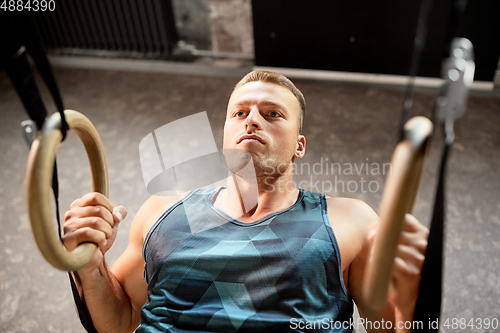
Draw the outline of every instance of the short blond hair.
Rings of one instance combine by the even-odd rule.
[[[233,91],[239,88],[245,84],[250,82],[254,82],[258,81],[263,82],[276,84],[286,88],[292,92],[296,98],[299,104],[300,108],[299,134],[302,134],[303,125],[303,121],[305,114],[306,104],[305,99],[302,93],[292,82],[292,81],[283,75],[271,71],[263,70],[255,70],[245,75],[235,86]]]

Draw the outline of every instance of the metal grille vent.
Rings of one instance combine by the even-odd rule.
[[[58,0],[55,11],[38,12],[33,15],[46,48],[57,53],[66,54],[102,55],[147,58],[169,58],[178,40],[171,0]]]

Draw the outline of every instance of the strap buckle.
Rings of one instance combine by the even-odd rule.
[[[22,132],[23,132],[23,136],[29,148],[31,148],[31,146],[33,142],[36,138],[38,129],[37,126],[36,122],[32,120],[25,120],[21,122]]]
[[[452,42],[450,53],[450,57],[443,62],[442,76],[445,81],[440,95],[437,100],[437,116],[440,121],[444,123],[446,140],[450,144],[454,139],[454,133],[453,124],[455,120],[462,116],[465,111],[470,87],[473,81],[475,68],[473,46],[471,42],[465,38],[455,38]]]

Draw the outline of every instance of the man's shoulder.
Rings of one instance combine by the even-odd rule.
[[[135,216],[133,224],[136,224],[135,228],[139,229],[143,239],[155,223],[163,214],[166,211],[186,196],[189,192],[182,193],[182,192],[177,195],[173,196],[151,195],[144,203],[139,210]]]
[[[169,208],[182,199],[185,195],[186,194],[181,194],[173,196],[152,195],[144,202],[143,207],[147,208],[148,209],[158,209]]]
[[[328,217],[338,243],[341,253],[343,269],[349,268],[352,263],[363,254],[363,250],[368,248],[369,243],[368,236],[371,224],[378,223],[379,219],[378,216],[369,205],[361,200],[348,198],[337,197],[327,198],[328,212]]]
[[[333,222],[344,224],[348,224],[352,227],[357,227],[363,229],[367,228],[372,223],[379,221],[379,217],[369,205],[362,200],[342,197],[326,197],[329,219]]]
[[[375,216],[377,215],[373,209],[365,202],[359,199],[350,198],[344,197],[332,197],[326,196],[326,199],[328,206],[336,209],[351,213],[355,213],[370,216]]]

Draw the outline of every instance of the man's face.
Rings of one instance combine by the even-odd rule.
[[[301,158],[305,151],[305,137],[299,134],[300,106],[295,96],[287,88],[271,83],[257,81],[245,84],[234,91],[229,100],[225,125],[223,145],[224,149],[238,149],[248,151],[252,156],[256,170],[257,176],[284,173],[291,164],[294,158]]]

